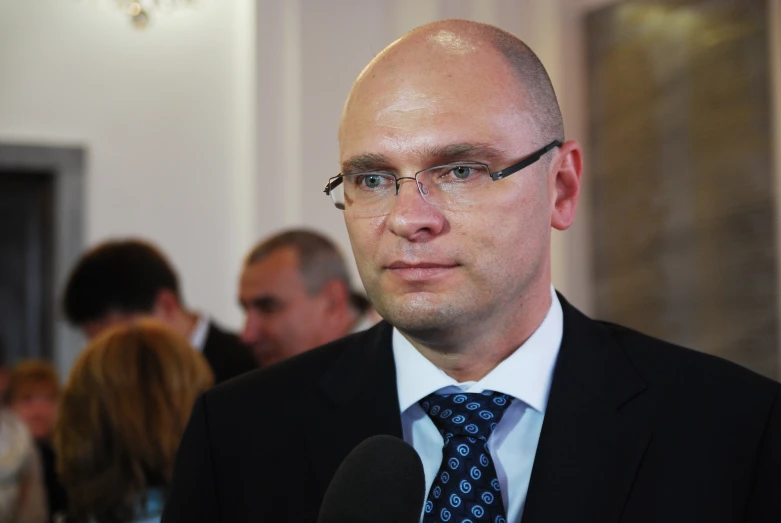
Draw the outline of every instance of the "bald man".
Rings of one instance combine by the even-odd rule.
[[[582,161],[579,143],[565,138],[557,101],[546,72],[533,52],[516,38],[493,27],[464,21],[442,21],[416,29],[381,52],[358,77],[345,105],[339,132],[341,173],[327,181],[325,192],[344,216],[362,281],[374,306],[385,320],[367,332],[347,337],[207,393],[196,406],[178,456],[164,522],[315,522],[323,495],[340,461],[367,436],[392,434],[410,443],[420,455],[426,475],[421,522],[549,523],[554,522],[781,522],[781,406],[779,385],[729,363],[585,317],[551,288],[551,229],[565,230],[573,223],[581,181]]]

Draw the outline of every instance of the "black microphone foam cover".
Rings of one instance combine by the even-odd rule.
[[[344,460],[336,472],[325,494],[317,523],[418,523],[421,517],[425,493],[425,478],[421,460],[414,448],[397,437],[379,435],[367,439],[358,445]]]

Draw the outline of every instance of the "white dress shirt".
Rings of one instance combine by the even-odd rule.
[[[208,334],[210,323],[209,317],[204,314],[199,314],[196,324],[190,335],[190,344],[199,352],[203,352],[203,351]]]
[[[441,464],[444,441],[433,422],[418,404],[419,400],[434,392],[444,394],[460,392],[480,393],[485,390],[500,392],[514,398],[488,442],[499,480],[508,523],[520,523],[522,515],[550,388],[551,379],[563,334],[563,312],[555,291],[551,288],[552,304],[544,320],[528,340],[480,381],[458,383],[420,354],[398,330],[394,329],[392,342],[397,374],[397,384],[404,440],[415,448],[422,460],[426,478],[426,498]]]

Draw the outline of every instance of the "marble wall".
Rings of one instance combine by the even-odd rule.
[[[778,377],[777,249],[771,140],[769,56],[766,2],[761,0],[637,1],[618,4],[590,13],[586,18],[590,128],[589,172],[591,180],[592,250],[595,281],[594,305],[598,316],[703,351],[722,356],[768,376]]]

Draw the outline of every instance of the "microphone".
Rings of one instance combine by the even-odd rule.
[[[425,477],[421,460],[414,448],[398,438],[385,435],[379,435],[368,438],[358,445],[344,460],[337,470],[325,494],[317,523],[418,523],[421,517],[425,493]]]

